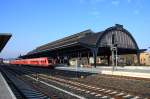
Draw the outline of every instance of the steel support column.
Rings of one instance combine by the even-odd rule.
[[[108,67],[110,64],[110,55],[107,55],[107,57]]]
[[[135,54],[137,55],[138,66],[139,64],[140,66],[140,53]]]
[[[96,67],[96,61],[98,50],[98,48],[94,47],[96,48],[91,48],[92,54],[93,52],[94,64],[95,69]]]
[[[88,64],[87,65],[91,64],[90,63],[89,60],[90,52],[87,52],[87,58]]]

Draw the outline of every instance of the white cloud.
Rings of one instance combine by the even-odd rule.
[[[118,0],[113,0],[111,3],[116,6],[118,6],[120,3],[120,1]]]

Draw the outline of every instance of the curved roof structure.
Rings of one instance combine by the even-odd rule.
[[[0,53],[5,46],[12,35],[9,33],[0,33]]]
[[[104,31],[92,34],[80,39],[80,42],[87,45],[88,46],[103,47],[110,46],[112,43],[112,35],[116,36],[115,37],[114,39],[118,46],[116,47],[121,48],[134,49],[138,50],[139,49],[137,44],[135,40],[132,36],[130,32],[129,32],[125,29],[124,29],[122,25],[120,25],[116,24],[118,25],[108,28]]]
[[[110,54],[110,47],[114,42],[117,46],[119,55],[120,54],[123,54],[138,53],[139,49],[137,44],[131,33],[124,29],[122,25],[116,24],[116,25],[106,29],[104,31],[98,32],[96,33],[90,30],[86,30],[81,32],[55,41],[38,47],[35,49],[31,51],[26,55],[22,56],[23,57],[37,57],[49,55],[55,56],[58,55],[65,55],[69,53],[71,54],[73,53],[80,52],[78,51],[85,53],[83,52],[88,51],[94,48],[97,48],[98,50],[98,55],[101,55]]]
[[[95,32],[93,32],[90,30],[86,30],[84,31],[83,31],[79,33],[77,33],[73,35],[60,39],[46,44],[38,47],[34,50],[29,52],[28,54],[39,53],[40,52],[47,51],[50,50],[48,51],[53,50],[60,49],[66,47],[73,46],[78,44],[81,42],[79,42],[81,38],[85,37],[94,33]]]

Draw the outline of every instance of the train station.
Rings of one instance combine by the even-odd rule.
[[[150,9],[150,0],[0,0],[0,45],[0,99],[150,99],[150,39],[149,34],[150,28],[150,14],[148,13]]]
[[[150,67],[139,66],[135,66],[143,63],[144,57],[146,49],[139,49],[135,39],[130,32],[123,27],[123,25],[115,24],[115,25],[99,32],[94,32],[89,29],[58,40],[42,45],[36,48],[29,52],[25,55],[21,56],[6,63],[2,60],[0,66],[0,87],[1,85],[0,92],[5,94],[0,94],[0,98],[5,99],[52,99],[91,99],[143,99],[141,98],[149,99],[150,95],[149,92],[149,88],[145,85],[149,85],[150,71]],[[0,52],[2,50],[12,36],[11,34],[0,34]],[[128,56],[130,58],[124,58]],[[133,64],[134,66],[128,66]],[[138,84],[133,84],[133,82]]]
[[[78,65],[76,64],[83,66],[92,66],[96,67],[96,65],[110,65],[114,65],[118,63],[119,57],[117,56],[126,55],[131,55],[135,56],[131,59],[135,61],[136,59],[136,64],[140,64],[140,53],[146,51],[146,49],[139,49],[138,45],[137,45],[136,41],[130,32],[123,27],[123,25],[117,24],[116,25],[111,27],[107,28],[106,29],[96,33],[89,29],[72,35],[55,41],[49,43],[38,47],[31,51],[25,55],[24,55],[19,58],[30,58],[45,57],[49,57],[57,60],[57,64]],[[106,61],[103,64],[102,63],[102,61]]]

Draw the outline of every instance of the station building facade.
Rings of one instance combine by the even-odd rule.
[[[150,66],[150,52],[144,52],[140,54],[140,61],[141,65],[146,65]]]

